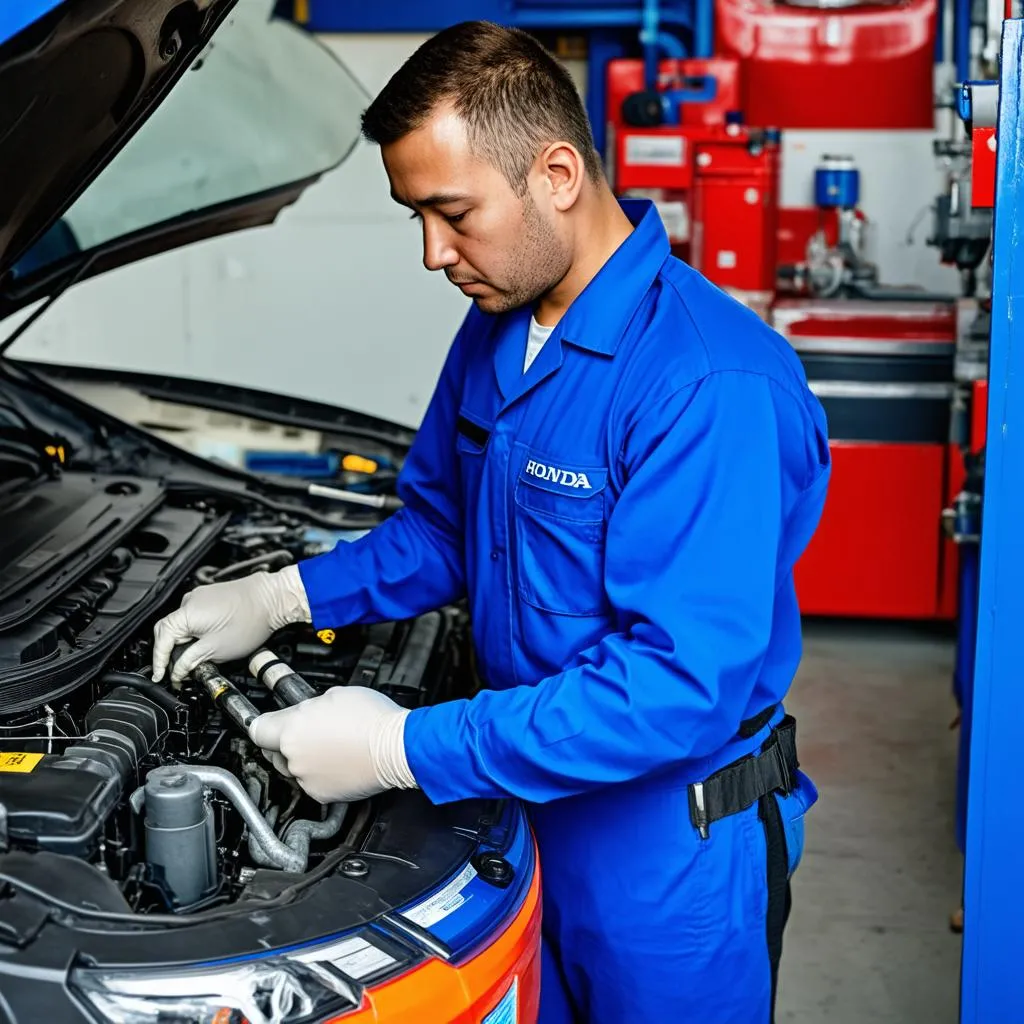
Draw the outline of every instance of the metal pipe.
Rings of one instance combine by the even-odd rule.
[[[657,89],[659,56],[658,38],[659,30],[659,7],[658,0],[643,0],[639,38],[643,50],[645,87],[649,92]]]
[[[971,24],[972,0],[953,0],[953,53],[956,69],[957,83],[969,82],[971,75]]]
[[[366,494],[320,484],[309,484],[306,491],[310,496],[379,509],[396,509],[401,507],[403,503],[397,497],[390,495],[382,495]]]
[[[193,775],[208,788],[215,790],[228,798],[250,829],[250,840],[255,839],[258,845],[267,856],[272,866],[295,873],[303,873],[306,868],[306,858],[278,839],[272,827],[261,813],[236,776],[225,769],[203,766],[180,764],[175,769]]]
[[[253,861],[263,867],[271,867],[275,866],[271,858],[259,843],[254,833],[250,831],[248,843],[248,852]],[[253,804],[258,806],[262,789],[259,778],[251,774],[247,781],[247,790]],[[275,827],[278,811],[277,806],[270,806],[265,815],[268,825],[273,829]]]
[[[695,9],[695,22],[693,32],[693,56],[697,58],[708,58],[714,55],[714,0],[696,0]]]
[[[685,45],[676,35],[671,32],[666,30],[658,31],[657,38],[657,43],[660,50],[670,59],[683,60],[687,58],[688,52]]]

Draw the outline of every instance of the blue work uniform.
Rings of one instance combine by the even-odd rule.
[[[769,1021],[773,999],[765,831],[756,806],[716,822],[705,839],[691,823],[687,787],[762,746],[777,722],[801,654],[801,630],[792,569],[819,522],[830,466],[825,417],[790,346],[756,316],[674,257],[657,212],[648,201],[622,201],[634,230],[565,313],[527,373],[522,370],[531,309],[491,316],[471,309],[453,344],[425,418],[399,478],[403,508],[369,535],[299,566],[317,627],[407,618],[468,595],[480,671],[489,688],[472,698],[412,711],[405,726],[406,754],[419,785],[435,804],[475,797],[517,797],[526,802],[537,837],[544,883],[544,962],[541,1021],[750,1024]],[[817,795],[802,773],[794,794],[780,798],[791,870],[802,847],[802,813]],[[740,723],[778,705],[768,725],[741,739]]]

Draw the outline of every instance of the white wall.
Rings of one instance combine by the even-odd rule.
[[[230,381],[325,400],[414,426],[419,423],[446,352],[469,302],[442,277],[422,268],[418,227],[392,200],[376,148],[362,143],[346,162],[311,189],[272,226],[216,239],[157,257],[86,282],[67,294],[17,343],[13,354],[31,358]],[[327,41],[373,95],[424,36],[329,37]]]

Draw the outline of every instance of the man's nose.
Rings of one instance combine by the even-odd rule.
[[[428,270],[436,271],[457,264],[459,257],[450,241],[449,232],[441,225],[429,223],[425,218],[423,227],[424,235],[424,252],[423,263]]]

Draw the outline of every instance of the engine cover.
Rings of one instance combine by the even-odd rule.
[[[120,686],[94,705],[86,719],[90,731],[87,739],[58,755],[7,752],[0,756],[0,803],[6,813],[7,839],[12,846],[49,851],[84,858],[93,856],[108,817],[117,805],[126,782],[137,783],[139,761],[148,754],[170,726],[167,712],[143,695]]]

